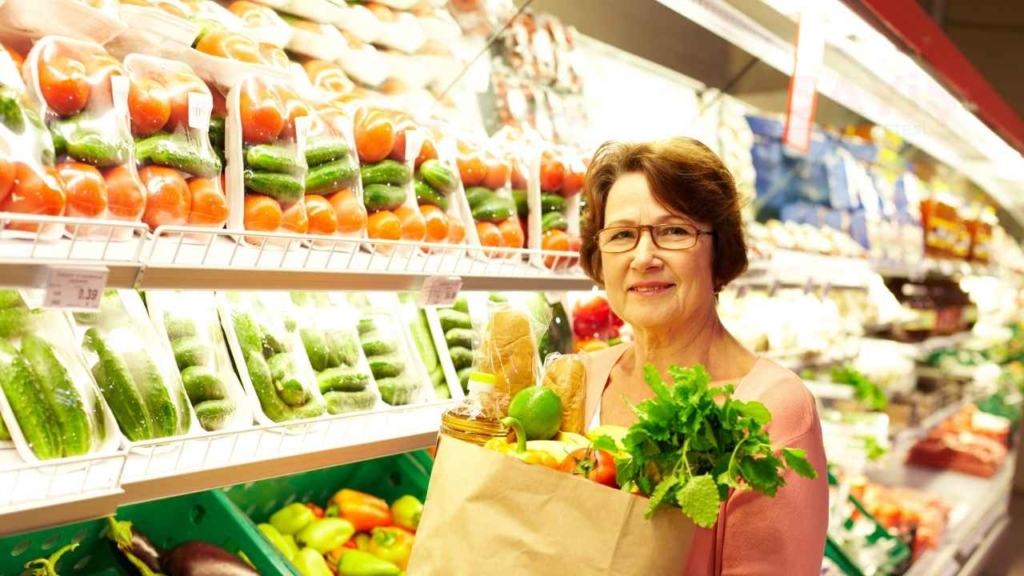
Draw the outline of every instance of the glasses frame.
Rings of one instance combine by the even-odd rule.
[[[714,230],[706,231],[689,224],[671,223],[667,224],[626,226],[615,226],[603,228],[597,231],[595,235],[599,250],[603,252],[613,254],[629,252],[635,249],[638,245],[643,231],[646,230],[654,246],[661,250],[676,251],[682,251],[689,250],[696,246],[699,241],[701,236],[709,236],[716,237],[718,233]],[[694,230],[695,239],[693,244],[686,248],[669,248],[661,246],[658,242],[656,238],[655,230],[660,228],[669,227],[678,227],[683,226]],[[607,230],[625,230],[631,229],[637,232],[634,244],[629,249],[611,251],[605,250],[600,241],[600,237],[601,233]]]

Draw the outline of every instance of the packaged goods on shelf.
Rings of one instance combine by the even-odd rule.
[[[92,2],[83,2],[76,0],[13,0],[5,3],[0,10],[0,23],[6,29],[22,35],[37,39],[47,35],[56,35],[104,44],[113,39],[125,30],[125,25],[118,19],[119,7],[119,0],[99,0]]]
[[[929,432],[928,436],[912,446],[907,458],[907,464],[951,470],[983,477],[992,477],[1006,459],[1008,453],[1007,442],[1010,424],[1005,418],[978,412],[977,408],[970,404]]]
[[[235,0],[226,6],[230,12],[238,17],[241,24],[240,31],[260,44],[267,44],[282,49],[290,46],[295,30],[287,24],[283,16],[279,14],[269,7],[246,0]]]
[[[433,332],[428,321],[428,309],[419,307],[413,294],[403,293],[398,296],[402,305],[401,315],[408,325],[411,339],[418,355],[428,375],[438,400],[445,400],[453,397],[453,391],[462,386],[450,386],[447,380],[448,375],[442,365],[440,352],[444,349],[437,345],[433,337]]]
[[[467,232],[467,224],[472,221],[472,213],[459,180],[454,141],[443,133],[447,127],[437,126],[421,126],[419,130],[422,141],[414,162],[414,191],[419,210],[425,222],[425,242],[437,244],[473,244],[472,238],[476,236]],[[423,252],[433,251],[424,247]]]
[[[890,487],[873,483],[862,477],[851,479],[851,494],[859,500],[867,511],[883,526],[898,533],[911,546],[914,561],[926,551],[937,548],[942,539],[950,517],[950,507],[939,499],[921,490],[909,487]]]

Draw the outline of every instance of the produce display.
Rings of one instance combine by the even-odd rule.
[[[980,412],[975,405],[969,405],[931,430],[926,437],[913,445],[907,457],[907,464],[953,470],[967,474],[988,477],[993,476],[1008,455],[1008,441],[1010,422],[1006,418]]]
[[[457,299],[452,307],[438,307],[434,310],[426,311],[428,318],[432,315],[436,317],[437,325],[443,335],[443,339],[434,339],[438,344],[440,350],[446,354],[464,392],[468,392],[468,383],[469,375],[472,371],[476,352],[480,347],[481,335],[475,327],[471,317],[468,300],[464,296]]]
[[[296,307],[291,313],[293,320],[297,325],[302,342],[311,367],[315,373],[317,386],[324,399],[328,413],[339,414],[372,409],[376,405],[379,397],[365,357],[362,352],[359,335],[352,320],[353,315],[345,304],[333,302],[329,294],[320,292],[315,293],[293,292],[291,298]]]
[[[426,308],[416,307],[415,296],[409,293],[401,293],[399,297],[402,307],[402,316],[407,322],[412,342],[421,361],[428,375],[438,400],[450,399],[452,395],[446,380],[446,375],[440,359],[439,352],[432,337]]]
[[[522,248],[526,246],[526,229],[521,210],[527,194],[525,182],[518,182],[514,176],[511,162],[496,155],[480,146],[467,141],[460,141],[457,146],[457,165],[480,245],[484,247],[509,248]],[[488,252],[493,257],[498,253]]]
[[[361,183],[358,160],[354,144],[350,117],[334,105],[324,105],[307,112],[311,119],[305,151],[305,157],[308,168],[305,183],[305,204],[309,222],[308,233],[319,235],[353,237],[361,237],[365,235],[367,223],[367,214],[362,201],[364,190]]]
[[[539,247],[544,250],[559,251],[578,251],[580,246],[579,232],[580,222],[579,194],[583,188],[585,169],[581,158],[560,150],[549,149],[542,154],[540,165],[540,207],[541,215],[539,231],[540,237]],[[565,267],[572,264],[568,262],[552,262],[548,259],[545,264],[549,267]]]
[[[889,487],[871,482],[864,477],[851,479],[851,494],[859,500],[870,514],[883,526],[898,533],[910,546],[915,560],[928,550],[937,548],[942,538],[949,519],[950,507],[938,499],[918,489],[906,487]]]
[[[611,309],[605,295],[589,295],[584,299],[577,300],[572,307],[572,321],[573,351],[596,351],[618,343],[620,339],[620,329],[624,326],[624,322]]]
[[[234,370],[221,326],[216,300],[212,292],[190,292],[148,291],[145,297],[150,317],[158,332],[165,334],[176,362],[185,391],[202,428],[208,431],[239,428],[251,424],[252,416],[247,399]]]
[[[93,376],[122,433],[127,440],[135,442],[187,433],[193,429],[193,412],[172,355],[151,323],[138,293],[131,290],[108,290],[103,293],[99,312],[78,312],[73,315],[76,336],[80,339]]]
[[[258,294],[234,293],[223,293],[218,295],[222,322],[232,353],[235,365],[251,399],[262,408],[255,415],[261,423],[281,422],[324,415],[326,409],[324,400],[317,385],[317,380],[306,354],[301,334],[294,319],[281,317],[280,310],[288,310],[290,303],[287,294],[277,293]]]
[[[425,223],[425,241],[438,244],[462,244],[466,235],[464,220],[468,220],[468,206],[460,189],[455,164],[443,154],[440,158],[437,150],[438,146],[435,142],[436,133],[423,139],[419,153],[415,160],[415,176],[414,187],[417,204]]]
[[[404,495],[390,504],[376,496],[343,487],[322,505],[314,502],[294,502],[274,512],[267,523],[262,523],[257,526],[262,535],[304,576],[327,576],[333,574],[340,576],[398,576],[406,569],[415,539],[423,504],[414,496]]]
[[[27,459],[47,460],[56,458],[80,456],[100,451],[109,451],[118,445],[117,434],[108,434],[107,429],[113,422],[83,359],[77,352],[76,340],[61,312],[47,310],[31,310],[17,291],[6,290],[0,296],[3,307],[0,311],[0,407],[8,422],[0,437],[10,441],[13,435],[19,448],[24,446]]]
[[[425,392],[426,374],[423,373],[417,357],[411,354],[405,340],[403,326],[394,313],[370,301],[365,295],[348,294],[351,303],[360,310],[356,327],[362,347],[382,400],[390,406],[400,406],[420,402]],[[394,302],[387,302],[393,306],[392,310],[398,310],[398,305]]]
[[[196,540],[186,541],[178,544],[169,550],[165,550],[132,525],[131,521],[120,521],[111,515],[108,519],[109,528],[106,535],[115,551],[119,562],[126,571],[142,574],[163,574],[167,576],[194,576],[200,574],[225,574],[235,576],[258,576],[259,572],[239,556],[211,543]],[[51,560],[51,565],[55,567],[55,560]]]

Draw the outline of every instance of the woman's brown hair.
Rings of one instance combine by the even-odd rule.
[[[585,272],[599,284],[603,286],[603,272],[601,268],[601,253],[597,243],[597,232],[604,226],[606,201],[611,188],[621,176],[631,173],[643,174],[657,202],[669,210],[709,225],[714,231],[713,283],[716,293],[746,270],[748,262],[742,222],[740,197],[732,177],[718,156],[701,142],[686,136],[643,143],[607,142],[598,149],[587,171],[584,192],[587,208],[582,220],[581,265]]]

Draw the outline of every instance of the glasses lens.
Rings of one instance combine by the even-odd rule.
[[[637,237],[637,229],[624,227],[622,228],[610,228],[600,231],[598,238],[598,244],[603,251],[610,252],[621,252],[630,250],[636,245]]]
[[[672,250],[681,250],[690,248],[695,245],[697,237],[696,230],[689,226],[678,224],[668,224],[654,227],[654,233],[657,245],[665,249]]]

